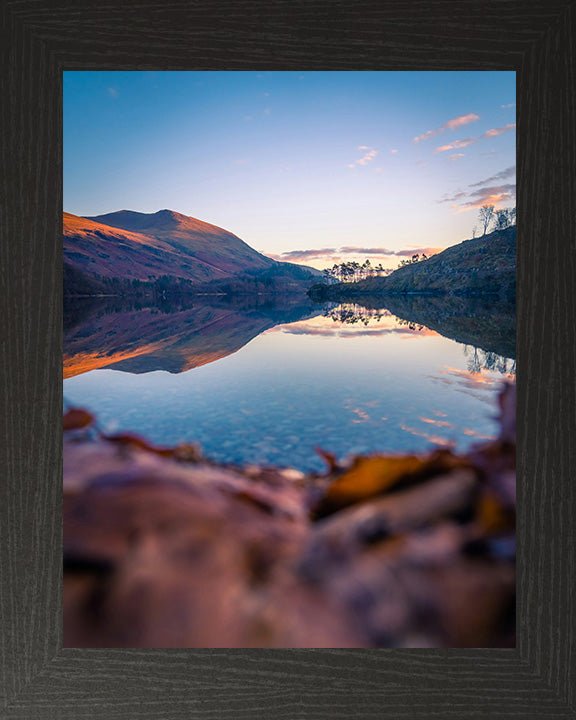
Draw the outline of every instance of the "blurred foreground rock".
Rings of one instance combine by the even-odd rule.
[[[500,398],[502,436],[459,456],[443,449],[423,456],[359,457],[343,469],[328,455],[330,470],[326,476],[307,476],[290,469],[220,467],[201,458],[194,447],[158,449],[133,436],[106,438],[95,432],[90,414],[74,409],[65,416],[64,473],[64,647],[310,647],[514,647],[515,638],[515,386],[506,385]]]

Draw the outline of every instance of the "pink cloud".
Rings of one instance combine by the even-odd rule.
[[[444,152],[449,150],[462,148],[483,139],[492,138],[510,131],[515,130],[516,126],[515,122],[499,128],[494,128],[487,131],[478,137],[471,137],[464,140],[454,141],[453,143],[442,146],[435,149],[434,153]]]
[[[442,146],[435,149],[434,153],[444,152],[450,150],[454,149],[458,149],[466,147],[471,144],[477,142],[478,138],[471,137],[463,140],[454,141],[453,143]]]
[[[429,131],[418,137],[414,138],[413,142],[416,143],[426,140],[434,136],[442,133],[446,130],[453,130],[457,128],[480,119],[479,116],[473,113],[468,113],[468,114],[456,117],[448,121],[439,127]]]
[[[489,138],[497,136],[515,129],[516,127],[516,123],[512,123],[499,128],[495,128],[487,131],[480,137],[484,138]]]
[[[359,166],[363,166],[370,162],[378,155],[378,151],[372,147],[366,146],[358,146],[357,149],[364,152],[364,155],[353,163],[347,165],[348,168],[354,168],[359,165]]]

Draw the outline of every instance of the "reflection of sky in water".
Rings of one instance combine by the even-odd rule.
[[[432,443],[447,445],[455,443],[459,449],[495,434],[496,393],[503,375],[493,371],[469,372],[464,346],[425,329],[417,333],[398,325],[391,316],[368,324],[341,325],[328,318],[320,317],[274,328],[260,335],[236,353],[212,363],[176,375],[160,371],[137,375],[113,370],[95,370],[64,381],[64,396],[70,404],[91,408],[107,430],[127,430],[138,433],[159,444],[173,444],[183,441],[199,442],[207,456],[220,461],[289,465],[305,470],[324,468],[313,448],[317,445],[342,457],[351,453],[417,451],[429,449]]]

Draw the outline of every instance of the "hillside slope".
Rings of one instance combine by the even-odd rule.
[[[163,296],[167,293],[269,293],[304,292],[323,274],[314,268],[276,261],[258,252],[232,233],[210,224],[169,210],[148,214],[125,210],[88,218],[63,213],[64,247],[64,294],[68,296],[91,295],[114,295]]]
[[[248,270],[264,269],[273,265],[274,261],[259,253],[235,235],[221,228],[167,209],[150,214],[141,213],[125,210],[89,218],[88,219],[113,228],[142,234],[166,244],[176,252],[194,258],[195,262],[212,272],[213,276],[232,275]]]
[[[274,261],[260,254],[234,235],[212,225],[169,211],[162,211],[149,215],[123,211],[104,216],[100,219],[81,218],[65,212],[63,221],[64,241],[64,262],[73,269],[89,276],[147,281],[164,275],[198,282],[227,277],[247,271],[262,270],[274,266]]]
[[[371,278],[355,283],[349,283],[314,289],[313,295],[330,299],[365,294],[403,294],[407,293],[446,294],[473,296],[492,294],[509,297],[515,295],[516,257],[516,226],[500,231],[496,231],[480,238],[467,240],[421,262],[399,268],[387,277]]]

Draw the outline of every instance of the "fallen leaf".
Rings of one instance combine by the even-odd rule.
[[[330,472],[332,472],[338,468],[338,463],[336,455],[319,447],[315,447],[314,450],[327,464]]]
[[[91,425],[94,421],[94,416],[87,411],[79,408],[71,408],[63,415],[63,430],[68,431],[85,428]]]
[[[356,458],[352,466],[329,486],[319,504],[315,509],[317,515],[323,515],[381,494],[408,481],[422,479],[466,465],[468,464],[454,455],[448,450],[438,450],[425,457],[412,455],[402,456],[363,456]]]
[[[341,476],[328,488],[324,498],[330,506],[343,507],[379,494],[390,488],[402,478],[422,468],[423,463],[421,459],[416,456],[396,457],[376,456],[358,457],[351,468]]]
[[[477,520],[480,527],[485,533],[490,534],[499,533],[503,531],[510,531],[514,529],[514,513],[502,503],[494,493],[485,490],[479,500],[477,506]]]
[[[177,459],[178,455],[178,448],[168,448],[156,447],[137,435],[128,433],[120,434],[108,436],[104,436],[104,439],[122,447],[128,449],[134,449],[149,452],[164,457]],[[188,450],[192,446],[187,446]]]

